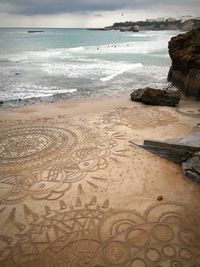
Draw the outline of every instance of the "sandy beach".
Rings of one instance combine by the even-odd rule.
[[[130,140],[142,145],[144,138],[161,140],[181,138],[189,132],[195,124],[200,123],[200,111],[199,102],[183,99],[177,108],[149,106],[129,101],[127,95],[123,98],[105,99],[39,104],[6,110],[0,110],[0,266],[59,267],[69,266],[112,267],[200,267],[200,185],[183,176],[180,166],[148,152],[129,143]],[[157,200],[158,196],[164,197],[161,201]]]

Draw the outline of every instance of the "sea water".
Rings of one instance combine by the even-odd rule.
[[[171,62],[168,53],[168,43],[171,37],[176,35],[180,32],[174,31],[141,31],[137,33],[113,31],[92,31],[85,29],[37,29],[45,32],[28,33],[28,31],[34,29],[20,28],[0,28],[0,101],[4,102],[3,106],[15,106],[27,103],[41,101],[52,101],[60,99],[72,99],[105,96],[119,96],[123,94],[129,94],[135,89],[147,86],[158,88],[166,87],[167,83],[167,75]]]

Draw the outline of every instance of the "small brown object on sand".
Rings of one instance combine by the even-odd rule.
[[[160,194],[157,198],[158,201],[162,201],[163,200],[163,196],[161,195]]]

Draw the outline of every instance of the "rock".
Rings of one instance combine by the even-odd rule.
[[[145,140],[144,145],[140,145],[140,147],[145,149],[146,150],[155,154],[159,155],[159,156],[174,162],[180,164],[184,161],[188,159],[192,154],[192,152],[191,152],[186,149],[176,148],[173,145],[165,146],[166,145],[161,143],[160,145],[155,141],[151,141],[154,145],[147,144],[149,143],[148,141],[150,140]]]
[[[30,30],[26,32],[30,33],[43,33],[45,31],[41,30]]]
[[[138,146],[146,150],[179,164],[182,164],[182,167],[184,175],[200,183],[200,124],[197,124],[186,136],[180,139],[176,140],[156,141],[158,140],[144,140],[143,145],[136,145],[133,141],[129,141],[130,143]]]
[[[134,26],[122,27],[121,26],[120,31],[123,32],[129,31],[130,32],[139,32],[140,27],[137,25],[132,25]]]
[[[200,125],[197,125],[184,137],[180,139],[176,140],[167,140],[163,141],[153,140],[144,140],[143,145],[138,145],[138,146],[169,160],[180,164],[183,162],[187,161],[187,159],[191,157],[194,153],[200,152]],[[133,141],[129,141],[130,143],[135,144]]]
[[[138,25],[135,25],[131,27],[130,31],[135,32],[139,32],[139,28],[140,29]]]
[[[131,95],[131,100],[134,101],[141,102],[145,104],[153,105],[168,106],[176,106],[179,102],[181,98],[181,95],[179,91],[175,90],[166,90],[156,89],[148,87],[145,88],[136,90]]]
[[[20,74],[18,73],[17,71],[15,74],[16,76]]]
[[[160,194],[157,198],[158,201],[162,201],[163,200],[163,196],[161,195]]]
[[[172,66],[169,71],[168,77],[168,81],[172,82],[172,84],[176,86],[183,91],[185,95],[189,96],[193,96],[200,99],[200,28],[196,28],[184,34],[181,34],[175,37],[173,37],[169,43],[169,53],[172,60]]]
[[[2,101],[0,101],[0,105],[1,105],[5,102]]]
[[[196,153],[191,157],[187,159],[188,160],[182,163],[182,167],[184,175],[194,180],[195,181],[200,183],[200,152]]]

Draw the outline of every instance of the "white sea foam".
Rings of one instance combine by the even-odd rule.
[[[82,47],[75,47],[73,48],[69,48],[69,51],[76,51],[74,52],[81,51],[82,51],[86,48]]]
[[[116,63],[111,61],[99,60],[95,59],[93,62],[93,60],[80,62],[77,65],[77,62],[71,62],[52,64],[46,64],[48,63],[43,64],[42,71],[48,73],[49,75],[53,75],[57,76],[64,75],[65,77],[72,78],[85,78],[93,80],[99,80],[104,82],[108,81],[121,74],[127,71],[133,70],[137,68],[141,68],[142,64],[141,63],[133,64],[129,64],[125,62],[120,62]]]
[[[56,86],[46,86],[36,85],[32,83],[19,83],[18,85],[14,85],[16,86],[11,91],[9,97],[6,93],[6,92],[1,92],[2,96],[4,96],[4,100],[8,100],[8,99],[12,100],[16,100],[20,98],[23,99],[35,98],[42,97],[47,97],[59,94],[71,94],[76,92],[78,90],[74,88],[60,88]]]
[[[105,77],[101,78],[100,80],[104,82],[111,80],[121,74],[122,74],[127,71],[132,70],[136,68],[141,68],[143,65],[140,63],[136,63],[138,64],[132,64],[129,66],[125,66],[123,67],[125,68],[120,71],[115,72],[115,73]]]

